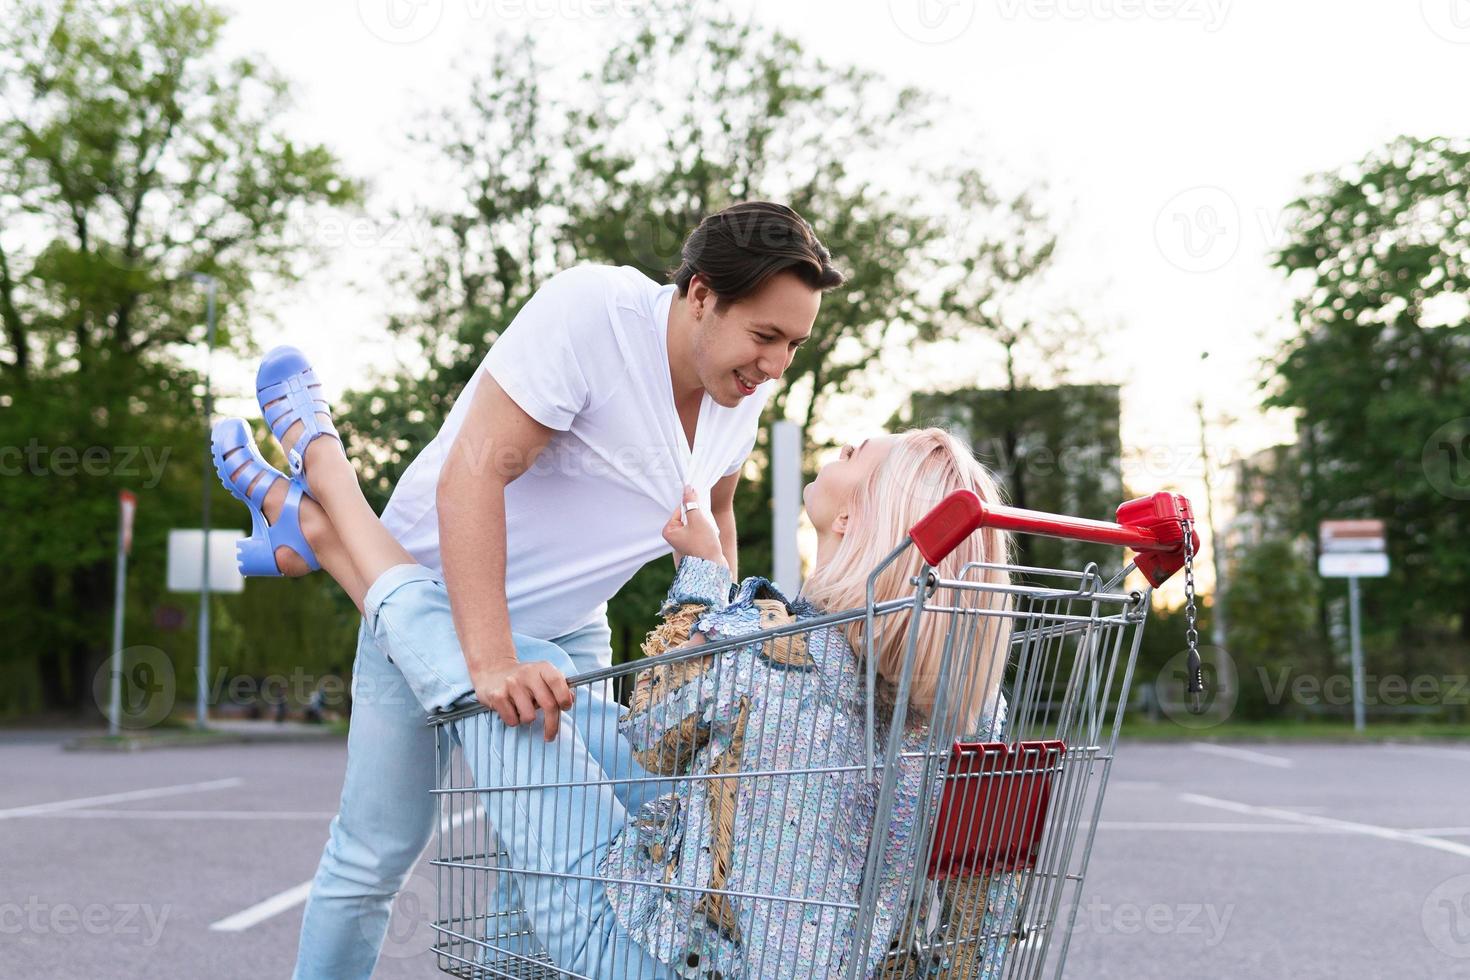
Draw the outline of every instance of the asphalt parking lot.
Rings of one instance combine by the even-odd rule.
[[[1073,933],[1066,977],[1141,980],[1184,977],[1271,980],[1470,977],[1470,744],[1345,745],[1176,743],[1121,746]],[[130,754],[65,752],[62,733],[0,733],[0,938],[0,978],[188,978],[288,978],[295,955],[302,905],[338,797],[345,759],[345,741],[157,750]],[[433,881],[423,861],[399,903],[377,977],[429,979]]]

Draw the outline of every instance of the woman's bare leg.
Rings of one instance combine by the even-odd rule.
[[[356,470],[346,456],[342,444],[333,438],[317,438],[308,446],[305,455],[305,468],[310,494],[320,506],[335,532],[333,536],[355,567],[357,585],[362,589],[355,599],[361,607],[361,595],[388,569],[398,565],[414,563],[414,559],[383,525],[362,494]],[[298,421],[288,428],[280,442],[284,446],[293,446],[304,428]],[[303,505],[303,532],[306,511]]]
[[[298,510],[301,529],[322,567],[344,590],[361,612],[367,584],[363,582],[342,541],[319,503],[307,496],[303,496]],[[267,492],[262,505],[262,511],[268,523],[274,525],[283,509],[290,481],[262,472],[246,490],[247,497],[263,479],[272,479],[273,483]],[[289,547],[281,546],[275,549],[274,555],[278,569],[287,577],[303,577],[312,571],[304,559]],[[248,464],[249,456],[240,451],[241,464],[232,477]]]

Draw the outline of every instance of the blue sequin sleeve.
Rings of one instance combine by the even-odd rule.
[[[732,587],[730,571],[727,566],[702,558],[687,555],[681,561],[660,612],[661,616],[667,616],[677,611],[681,606],[692,604],[703,606],[712,611],[722,609],[728,604]]]

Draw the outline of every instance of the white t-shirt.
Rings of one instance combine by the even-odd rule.
[[[631,267],[584,265],[558,273],[535,293],[496,342],[456,402],[438,434],[403,473],[381,520],[420,564],[442,571],[436,490],[443,463],[486,370],[525,412],[556,432],[534,464],[506,488],[507,555],[506,590],[512,630],[548,640],[582,627],[603,613],[602,605],[644,564],[671,551],[660,533],[689,483],[708,512],[712,484],[738,470],[754,445],[761,412],[774,384],[768,381],[734,408],[724,408],[704,394],[692,452],[674,406],[667,347],[667,323],[675,285],[659,285]],[[493,453],[482,464],[488,478],[494,464]]]

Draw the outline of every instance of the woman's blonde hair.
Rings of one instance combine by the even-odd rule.
[[[863,485],[856,488],[849,509],[848,528],[831,559],[813,571],[801,590],[804,597],[819,608],[835,611],[865,606],[867,578],[919,519],[954,490],[970,489],[986,504],[1003,504],[1001,488],[961,441],[943,428],[926,428],[899,433],[886,459]],[[982,615],[967,625],[980,631],[972,643],[956,640],[952,657],[967,655],[968,663],[951,662],[948,715],[957,719],[962,731],[971,731],[982,719],[984,705],[995,695],[1009,647],[1010,619],[1003,615]],[[932,714],[950,616],[928,613],[921,622],[908,703],[926,719]],[[942,578],[957,579],[962,569],[971,562],[1009,563],[1011,543],[1008,532],[986,527],[970,535],[934,570]],[[875,647],[878,673],[890,690],[898,683],[904,664],[911,612],[906,610],[879,619]],[[922,564],[922,557],[912,548],[886,568],[874,583],[876,602],[914,595],[913,579]],[[1000,611],[1006,602],[1006,593],[991,588],[964,592],[957,603],[981,611]],[[981,568],[968,573],[965,580],[1000,586],[1009,585],[1009,573],[1002,568]],[[848,640],[859,658],[863,658],[863,620],[846,626]]]

